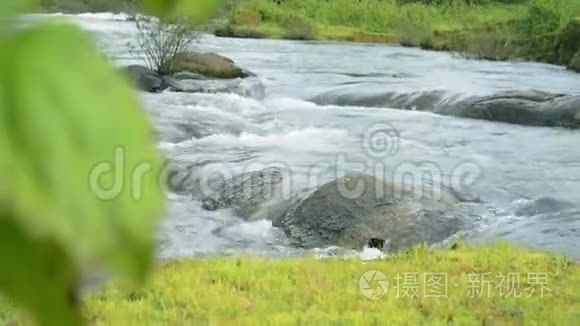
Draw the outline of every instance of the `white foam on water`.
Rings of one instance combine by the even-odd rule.
[[[376,248],[370,248],[366,245],[361,251],[353,250],[346,249],[338,246],[330,246],[323,248],[316,248],[312,250],[316,259],[331,259],[335,258],[344,259],[359,259],[363,261],[368,261],[385,259],[388,255]]]
[[[155,108],[161,102],[167,105],[172,105],[181,110],[195,110],[216,111],[225,112],[229,114],[234,113],[243,115],[250,114],[267,110],[265,106],[257,100],[232,93],[218,93],[214,94],[194,93],[175,93],[167,90],[159,94],[154,94],[144,93],[143,97],[148,106],[155,110],[165,111],[167,108]]]
[[[83,18],[88,18],[104,20],[125,21],[126,21],[130,16],[131,15],[124,13],[99,12],[101,13],[82,13],[74,15]]]
[[[248,237],[255,238],[271,238],[273,229],[274,229],[272,225],[272,221],[266,220],[257,220],[259,221],[245,222],[241,223],[237,226],[236,231]]]
[[[296,98],[289,98],[283,97],[285,98],[269,98],[264,101],[268,106],[273,108],[277,110],[293,110],[297,108],[304,109],[324,109],[325,107],[317,104],[313,102]]]
[[[363,250],[359,253],[359,258],[364,261],[375,260],[384,259],[386,256],[382,251],[376,248],[370,248],[365,246]]]
[[[264,135],[259,135],[255,133],[242,133],[240,136],[219,134],[210,136],[192,141],[196,143],[206,144],[210,143],[215,144],[231,146],[266,147],[273,147],[299,151],[310,150],[320,150],[324,151],[329,150],[334,151],[348,136],[347,130],[327,128],[305,128],[303,129],[293,130],[286,133],[275,133]]]

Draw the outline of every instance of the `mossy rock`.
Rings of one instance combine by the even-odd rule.
[[[177,72],[185,71],[215,78],[222,78],[226,79],[231,78],[241,78],[249,76],[244,70],[234,64],[232,60],[226,57],[213,53],[183,52],[178,54],[174,57],[173,70]]]
[[[554,56],[553,60],[555,63],[566,64],[570,63],[573,58],[580,52],[580,18],[576,18],[571,20],[560,34],[557,39],[555,48],[554,52]]]

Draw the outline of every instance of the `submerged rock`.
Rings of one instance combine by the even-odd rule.
[[[186,71],[180,71],[182,72],[173,73],[172,78],[179,80],[205,80],[209,79],[205,76],[197,73],[194,73]]]
[[[475,97],[461,101],[455,104],[440,106],[434,111],[441,114],[503,122],[523,125],[538,126],[551,126],[573,128],[580,128],[580,96],[572,95],[551,94],[539,92],[515,92],[511,91],[496,94],[489,96]]]
[[[216,78],[224,78],[226,79],[247,77],[248,75],[244,70],[234,64],[232,60],[226,57],[213,53],[183,52],[176,55],[173,62],[173,67],[174,71],[183,72],[188,72]]]
[[[553,213],[570,209],[575,208],[575,205],[572,203],[560,200],[550,197],[541,197],[532,201],[528,201],[516,209],[515,214],[517,216],[531,216],[543,214]]]
[[[281,227],[294,245],[308,248],[338,245],[360,249],[370,242],[376,243],[385,240],[385,250],[399,250],[422,242],[433,243],[442,241],[457,232],[461,223],[456,219],[446,217],[445,213],[451,206],[460,201],[453,194],[442,192],[422,193],[417,189],[404,189],[396,184],[365,175],[349,175],[326,184],[301,201],[293,205],[280,220],[274,221],[273,225]]]
[[[269,202],[281,199],[282,187],[284,178],[281,170],[277,168],[267,168],[262,170],[253,172],[248,172],[232,178],[226,181],[222,189],[207,197],[202,200],[202,207],[210,211],[229,208],[234,209],[237,215],[243,218],[249,219],[262,208],[263,205]]]
[[[486,120],[533,126],[554,126],[572,128],[580,128],[580,96],[574,95],[555,94],[538,91],[507,91],[485,96],[475,96],[467,98],[439,91],[432,91],[403,93],[390,91],[386,92],[366,92],[357,88],[353,89],[346,88],[320,94],[310,100],[321,105],[351,105],[369,107],[383,107],[406,110],[428,111],[444,115]],[[580,58],[578,63],[580,69]]]

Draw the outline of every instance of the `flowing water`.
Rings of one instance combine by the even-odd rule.
[[[199,50],[216,52],[231,58],[239,65],[255,73],[256,77],[228,83],[231,92],[142,94],[146,110],[159,131],[160,147],[173,160],[203,166],[201,172],[232,175],[270,165],[284,166],[290,172],[293,190],[298,191],[312,186],[311,178],[314,174],[318,183],[333,179],[338,170],[375,172],[381,170],[388,175],[408,174],[417,177],[416,171],[430,171],[471,201],[463,206],[462,217],[468,222],[461,235],[472,241],[506,239],[533,247],[561,252],[576,258],[580,256],[580,130],[524,126],[443,116],[421,111],[390,109],[384,100],[394,96],[408,100],[415,105],[477,95],[487,95],[509,90],[535,90],[553,93],[580,94],[580,75],[547,64],[516,62],[491,62],[462,59],[451,54],[387,45],[218,38],[208,35],[201,38]],[[264,220],[245,222],[226,210],[211,212],[203,210],[199,201],[183,195],[168,194],[168,214],[160,233],[160,254],[164,256],[231,254],[278,255],[299,254],[303,251],[289,247],[283,232]],[[118,64],[143,63],[143,59],[128,49],[135,36],[133,26],[122,17],[108,14],[66,16],[92,33],[102,50]]]

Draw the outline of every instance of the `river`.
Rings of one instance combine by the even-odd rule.
[[[509,90],[536,90],[553,93],[580,94],[580,76],[561,67],[537,63],[480,61],[464,59],[452,54],[389,45],[218,38],[205,34],[197,46],[200,50],[221,53],[257,75],[238,84],[232,93],[201,94],[164,92],[160,94],[141,94],[146,110],[159,131],[160,147],[170,159],[181,162],[204,162],[202,171],[234,175],[261,166],[276,165],[285,167],[291,174],[293,191],[309,187],[308,179],[315,170],[319,182],[329,181],[340,170],[373,172],[378,167],[387,173],[429,170],[448,183],[460,185],[458,192],[471,200],[461,210],[467,225],[459,235],[473,242],[503,239],[580,258],[580,130],[526,126],[438,115],[433,113],[389,108],[381,100],[394,94],[406,99],[420,99],[416,103],[433,101],[433,97],[453,99],[478,95],[487,95]],[[185,195],[169,194],[167,216],[160,230],[160,256],[247,255],[291,255],[305,252],[288,246],[284,233],[265,220],[243,221],[226,210],[210,212],[202,209],[199,201]],[[101,49],[118,64],[143,63],[143,59],[126,45],[135,39],[134,27],[119,16],[107,14],[66,16],[93,34]]]

